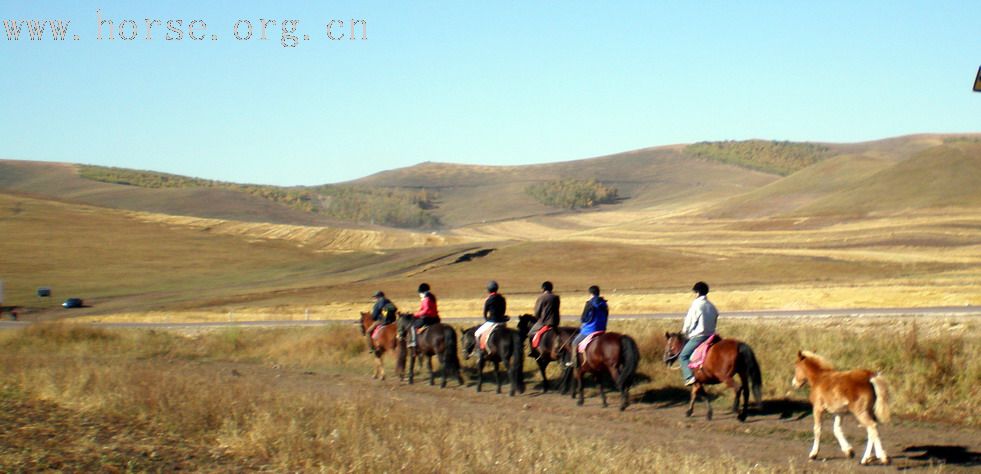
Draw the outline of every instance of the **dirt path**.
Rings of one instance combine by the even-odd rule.
[[[632,394],[632,405],[624,412],[618,412],[619,394],[608,394],[611,407],[603,409],[595,386],[587,386],[585,407],[578,407],[571,398],[557,394],[542,394],[537,377],[528,377],[529,385],[526,394],[512,398],[494,393],[495,386],[488,376],[483,393],[476,393],[469,372],[465,388],[452,383],[445,389],[429,386],[425,377],[412,386],[391,378],[385,381],[373,381],[370,377],[345,373],[316,373],[249,365],[234,365],[235,369],[244,376],[266,378],[287,390],[314,390],[341,397],[356,393],[381,401],[388,400],[398,409],[433,410],[455,417],[499,416],[504,413],[538,426],[563,426],[564,430],[554,435],[580,437],[585,441],[599,436],[636,449],[660,446],[676,452],[703,453],[710,457],[729,456],[765,467],[811,472],[841,472],[860,468],[857,459],[847,459],[839,450],[832,433],[832,420],[826,418],[819,461],[809,462],[806,457],[812,442],[812,418],[803,393],[793,400],[769,400],[744,423],[740,423],[728,410],[726,398],[715,401],[715,420],[706,421],[704,404],[697,405],[694,418],[684,417],[687,393],[677,387]],[[943,462],[944,470],[967,471],[981,467],[981,431],[963,427],[895,419],[880,429],[885,449],[893,459],[893,465],[863,468],[869,472],[900,470],[927,471]],[[864,449],[866,436],[850,416],[843,423],[846,435],[860,457]]]

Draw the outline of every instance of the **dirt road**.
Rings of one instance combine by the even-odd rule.
[[[696,405],[695,417],[685,418],[684,412],[688,394],[679,387],[668,387],[631,394],[632,404],[623,412],[618,411],[619,394],[608,395],[611,408],[602,408],[596,387],[588,385],[586,404],[579,408],[570,397],[555,393],[543,394],[537,377],[527,371],[528,389],[524,395],[513,397],[495,394],[493,380],[486,375],[483,393],[476,393],[471,372],[467,372],[467,385],[461,388],[452,383],[445,389],[429,386],[425,377],[412,386],[392,378],[378,382],[365,376],[337,373],[315,373],[237,364],[234,368],[243,376],[268,378],[286,389],[324,391],[342,397],[355,393],[391,405],[396,410],[435,410],[453,416],[491,419],[504,415],[528,421],[528,425],[566,427],[553,436],[574,436],[584,441],[601,437],[638,450],[660,445],[675,452],[699,453],[724,460],[726,456],[778,470],[791,467],[799,472],[839,472],[862,469],[865,473],[897,470],[933,471],[942,463],[945,471],[969,471],[981,468],[981,430],[949,425],[895,419],[880,429],[885,448],[894,461],[891,466],[861,467],[856,459],[848,459],[840,452],[832,434],[832,420],[826,418],[821,452],[818,461],[806,460],[812,439],[812,420],[804,391],[789,399],[765,401],[763,408],[753,412],[746,422],[740,423],[727,407],[729,398],[725,397],[714,402],[715,418],[707,422],[703,404]],[[846,435],[860,456],[865,446],[866,435],[849,416],[843,424]],[[710,391],[717,394],[723,390],[717,387]]]

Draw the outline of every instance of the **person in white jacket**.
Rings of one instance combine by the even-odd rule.
[[[710,288],[705,282],[699,281],[693,286],[692,290],[696,295],[684,319],[682,332],[688,339],[679,356],[681,371],[686,386],[692,385],[695,381],[692,369],[688,366],[694,350],[711,335],[715,332],[718,312],[714,305],[706,298]]]

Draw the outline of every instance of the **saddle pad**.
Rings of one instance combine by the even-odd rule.
[[[492,333],[499,327],[506,323],[495,323],[492,325],[488,325],[489,329],[486,329],[483,333],[479,335],[479,346],[482,351],[486,350],[487,341]]]
[[[705,357],[709,348],[717,342],[721,340],[721,337],[714,333],[713,333],[702,343],[695,349],[689,362],[689,368],[694,369],[698,369],[703,365]]]
[[[605,331],[598,331],[592,333],[585,338],[578,346],[578,353],[585,353],[587,346],[592,342],[594,338],[605,333]]]
[[[388,326],[388,324],[384,324],[386,325],[379,325],[372,331],[371,338],[374,339],[378,337],[378,335],[382,329],[386,326]]]
[[[537,348],[539,346],[541,338],[545,333],[552,329],[552,326],[546,325],[537,331],[533,337],[531,343],[532,348]]]
[[[417,329],[416,332],[417,334],[421,334],[425,332],[431,326],[425,325]]]

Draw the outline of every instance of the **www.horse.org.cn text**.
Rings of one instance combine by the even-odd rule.
[[[368,39],[367,19],[330,19],[303,33],[300,19],[238,19],[224,31],[209,27],[208,22],[202,19],[143,19],[113,18],[97,9],[96,16],[94,38],[99,41],[117,42],[160,41],[176,42],[191,41],[216,41],[227,38],[232,38],[237,41],[272,41],[278,37],[280,45],[285,48],[295,48],[302,42],[321,40],[336,42],[364,41]],[[55,19],[5,19],[3,23],[7,41],[81,41],[83,36],[71,32],[73,20]]]

